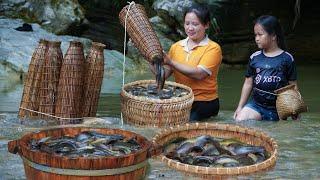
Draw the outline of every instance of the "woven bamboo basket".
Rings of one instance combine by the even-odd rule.
[[[8,144],[8,151],[15,154],[18,153],[23,160],[26,177],[29,180],[39,179],[74,180],[82,179],[89,180],[103,180],[126,179],[135,180],[144,178],[146,171],[148,158],[155,155],[154,146],[144,137],[138,134],[132,132],[119,129],[87,128],[83,127],[74,127],[70,128],[58,128],[40,131],[40,132],[26,134],[21,139],[10,141]],[[61,156],[40,151],[35,151],[30,149],[29,142],[32,139],[39,139],[50,136],[53,137],[60,137],[65,135],[74,136],[84,131],[95,131],[104,134],[121,134],[127,139],[134,137],[136,137],[138,142],[142,147],[140,150],[133,153],[122,156],[112,156],[96,158],[83,157],[71,158],[65,156]]]
[[[137,47],[140,52],[144,57],[144,58],[150,62],[161,61],[163,56],[162,49],[161,45],[157,36],[150,23],[147,15],[145,10],[143,6],[135,3],[135,4],[131,5],[129,10],[129,5],[124,7],[119,14],[120,23],[125,27],[126,25],[126,29],[135,46]],[[124,23],[127,18],[127,24]]]
[[[62,52],[60,47],[61,43],[60,41],[49,41],[48,44],[48,49],[45,58],[43,66],[42,65],[40,89],[38,98],[40,103],[39,104],[39,112],[45,113],[50,115],[54,115],[55,105],[57,94],[59,79],[61,66],[63,57]],[[45,118],[49,118],[48,116],[42,115],[39,117]]]
[[[81,118],[82,116],[81,110],[83,91],[83,79],[84,63],[84,59],[83,46],[81,42],[71,41],[68,49],[65,55],[64,60],[62,64],[60,75],[58,88],[57,99],[55,109],[55,116],[65,118]],[[61,121],[60,124],[70,123],[66,120],[65,122]]]
[[[277,93],[276,108],[280,119],[288,119],[286,118],[293,115],[297,115],[303,112],[307,112],[307,107],[304,102],[302,97],[299,91],[295,89],[295,85],[289,85],[275,91],[276,95]]]
[[[25,108],[37,111],[39,106],[38,95],[40,87],[41,71],[47,49],[47,47],[48,41],[44,40],[45,39],[40,39],[39,43],[32,55],[31,61],[29,66],[28,73],[25,79],[24,87],[21,100],[20,107],[18,115],[21,118],[26,117],[28,114],[31,118],[32,116],[36,116],[39,114],[31,113],[26,113],[26,110],[20,108]]]
[[[155,84],[155,80],[140,80],[138,81],[132,82],[124,85],[121,91],[120,97],[121,99],[121,111],[125,122],[138,126],[160,127],[171,126],[182,124],[188,122],[192,105],[194,98],[192,90],[188,87],[184,85],[177,83],[168,81],[164,82],[169,85],[182,88],[188,90],[188,94],[182,97],[178,97],[170,99],[154,99],[145,97],[135,96],[127,92],[126,89],[132,86],[142,85]]]
[[[205,178],[217,178],[233,176],[238,175],[243,175],[260,171],[267,170],[271,168],[275,165],[277,159],[278,151],[278,146],[275,140],[269,137],[264,133],[257,130],[230,124],[196,123],[190,124],[186,124],[168,128],[155,135],[152,142],[160,146],[162,146],[169,141],[177,137],[193,138],[198,136],[205,135],[209,135],[214,137],[227,138],[232,138],[240,141],[245,143],[257,146],[263,146],[270,153],[270,157],[263,162],[248,166],[236,167],[225,167],[221,168],[209,167],[198,166],[186,164],[168,158],[162,154],[156,157],[165,163],[170,167],[186,173],[188,175],[190,175]]]
[[[82,117],[95,117],[96,115],[99,100],[102,82],[104,74],[104,53],[103,53],[105,46],[104,44],[93,42],[89,53],[86,59],[85,68],[84,86],[84,90],[83,94],[84,100],[82,107],[83,108],[82,113],[83,113]]]

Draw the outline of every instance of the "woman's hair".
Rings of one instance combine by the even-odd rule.
[[[196,4],[197,5],[193,5],[187,9],[186,10],[183,17],[185,17],[187,13],[191,13],[192,12],[196,14],[196,15],[199,19],[201,23],[201,24],[205,25],[209,23],[210,21],[210,15],[209,11],[207,7],[202,5]]]
[[[288,49],[287,48],[286,45],[282,28],[277,18],[273,16],[269,15],[262,15],[264,16],[260,16],[255,22],[255,24],[260,24],[266,32],[270,35],[276,35],[278,47],[284,50]]]

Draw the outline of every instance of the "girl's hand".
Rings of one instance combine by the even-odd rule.
[[[239,113],[242,109],[243,108],[239,107],[235,110],[233,117],[234,120],[236,120],[236,118]]]

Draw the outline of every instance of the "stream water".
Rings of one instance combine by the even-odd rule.
[[[320,123],[319,119],[320,111],[320,84],[318,78],[319,64],[316,65],[304,65],[298,66],[298,73],[299,77],[298,82],[301,93],[305,101],[309,108],[309,112],[302,114],[301,120],[295,121],[290,120],[286,121],[272,122],[267,122],[250,120],[239,123],[232,121],[233,112],[238,102],[244,74],[245,67],[233,68],[222,67],[219,76],[219,86],[221,109],[218,116],[208,120],[208,122],[238,124],[258,129],[265,132],[276,140],[279,146],[279,156],[275,167],[268,171],[233,178],[248,179],[320,179]],[[23,83],[15,78],[0,78],[0,179],[25,179],[22,161],[18,155],[11,154],[7,150],[7,145],[8,141],[16,139],[29,132],[38,130],[42,128],[49,128],[50,124],[43,120],[21,122],[17,117],[17,113],[21,98]],[[121,126],[120,111],[120,104],[119,95],[122,83],[122,79],[121,75],[108,76],[107,72],[104,78],[97,116],[103,119],[104,121],[89,125],[95,127],[110,127],[121,128],[137,132],[150,139],[161,129],[155,128],[141,128],[125,125]],[[163,163],[157,159],[150,159],[148,171],[145,179],[166,179],[170,178],[179,179],[196,179],[169,168]],[[148,73],[143,74],[127,74],[126,78],[126,82],[144,79],[155,79]]]

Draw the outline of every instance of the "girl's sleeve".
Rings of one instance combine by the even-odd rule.
[[[295,61],[293,59],[292,61],[290,60],[288,64],[288,69],[287,78],[289,81],[293,81],[297,80],[297,73]]]
[[[251,63],[252,59],[250,58],[248,63],[246,73],[245,72],[245,77],[253,77],[255,73],[254,69],[251,65]]]

